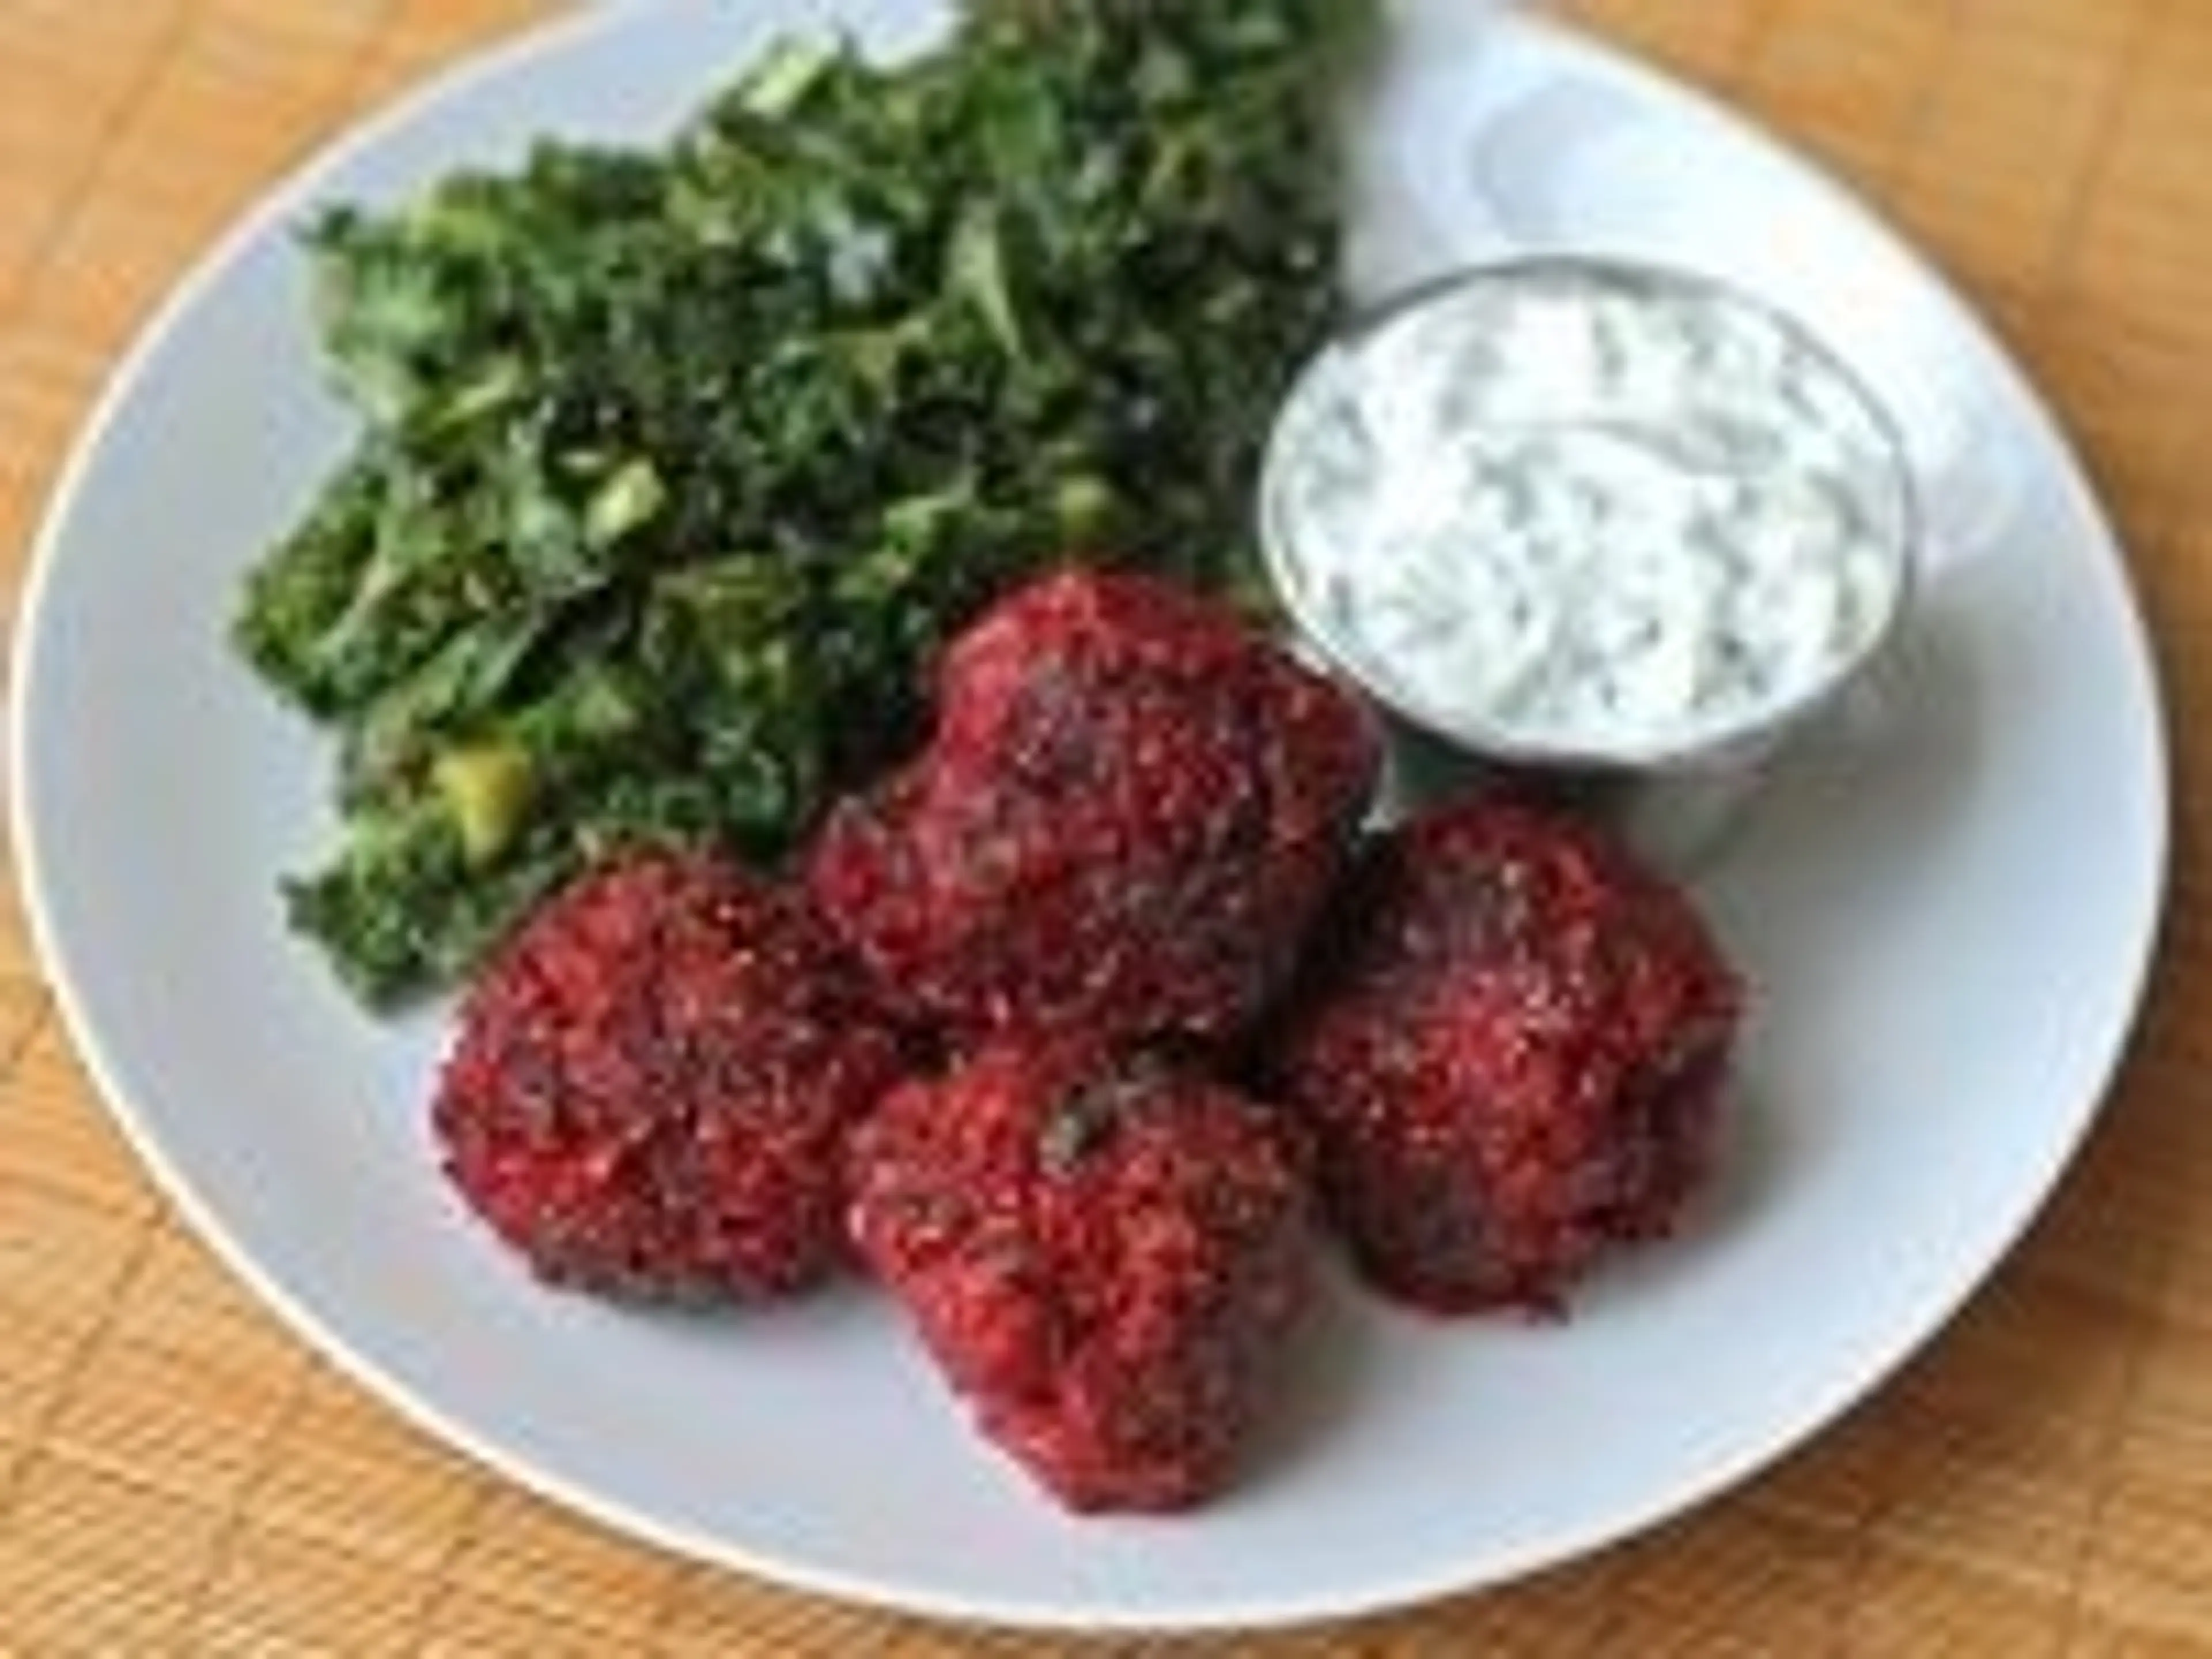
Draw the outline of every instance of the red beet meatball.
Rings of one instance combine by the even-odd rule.
[[[1368,1276],[1387,1292],[1442,1313],[1504,1304],[1555,1310],[1570,1283],[1607,1244],[1664,1233],[1701,1175],[1741,1006],[1739,981],[1685,896],[1583,823],[1512,804],[1480,800],[1431,811],[1378,841],[1350,882],[1327,962],[1290,1018],[1274,1060],[1276,1091],[1312,1126],[1326,1200]]]
[[[1008,1025],[1216,1037],[1239,1029],[1279,985],[1334,878],[1368,793],[1376,757],[1376,733],[1362,706],[1207,601],[1147,577],[1072,570],[1042,580],[1001,603],[951,646],[939,672],[939,728],[926,754],[872,796],[845,804],[830,819],[811,861],[811,893],[900,1014],[966,1036]]]
[[[988,1047],[944,1080],[906,1084],[856,1133],[852,1146],[853,1230],[863,1255],[904,1304],[926,1345],[989,1436],[1073,1510],[1169,1510],[1193,1505],[1224,1486],[1304,1295],[1312,1249],[1302,1174],[1270,1111],[1217,1085],[1149,1058],[1109,1060],[1079,1038],[1004,1039]]]
[[[468,993],[432,1113],[449,1176],[474,1209],[548,1279],[595,1290],[653,1296],[759,1297],[799,1289],[823,1274],[843,1254],[842,1136],[896,1079],[894,1042],[854,995],[825,931],[794,894],[763,885],[711,856],[653,853],[590,874],[547,902],[495,957]]]

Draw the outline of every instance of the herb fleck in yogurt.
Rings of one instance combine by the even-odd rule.
[[[1486,733],[1526,750],[1628,759],[1754,727],[1824,688],[1879,637],[1902,596],[1909,526],[1903,468],[1884,420],[1834,361],[1778,315],[1697,280],[1575,264],[1534,264],[1486,272],[1396,312],[1317,362],[1291,399],[1271,459],[1266,507],[1280,566],[1304,619],[1408,708],[1457,733]]]

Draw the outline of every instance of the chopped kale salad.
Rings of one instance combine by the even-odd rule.
[[[791,39],[758,59],[659,149],[543,143],[519,171],[460,173],[392,210],[331,209],[306,230],[328,370],[361,420],[358,438],[303,519],[248,578],[234,639],[263,678],[337,735],[343,839],[324,867],[286,882],[289,912],[366,1001],[386,1007],[456,981],[535,901],[591,861],[630,842],[703,842],[773,861],[808,830],[834,793],[902,751],[924,714],[923,669],[941,641],[995,593],[1047,562],[1102,551],[1235,598],[1255,590],[1249,505],[1261,442],[1282,386],[1331,325],[1338,228],[1332,97],[1373,21],[1374,0],[972,0],[949,42],[926,58],[884,67],[845,41]]]

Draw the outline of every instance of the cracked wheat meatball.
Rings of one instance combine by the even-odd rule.
[[[903,1085],[853,1137],[852,1225],[861,1254],[904,1305],[921,1340],[988,1435],[1070,1509],[1169,1511],[1194,1505],[1226,1485],[1305,1296],[1313,1244],[1302,1170],[1271,1110],[1153,1056],[1115,1057],[1080,1037],[999,1039],[944,1079]]]
[[[842,1135],[899,1076],[898,1048],[858,993],[823,927],[794,892],[764,885],[711,855],[647,853],[586,875],[540,908],[492,958],[467,994],[432,1110],[447,1172],[471,1207],[549,1281],[643,1297],[757,1298],[799,1290],[826,1274],[843,1256]]]
[[[1270,1064],[1273,1091],[1310,1127],[1327,1204],[1367,1278],[1389,1294],[1449,1314],[1503,1304],[1555,1311],[1572,1282],[1607,1246],[1666,1232],[1702,1174],[1742,1000],[1738,978],[1686,896],[1581,821],[1509,802],[1480,799],[1430,811],[1375,842],[1348,883],[1328,948],[1281,1030]]]
[[[998,1029],[1048,1027],[1121,1036],[1223,1038],[1241,1030],[1279,988],[1334,879],[1369,793],[1377,757],[1377,734],[1364,706],[1209,601],[1146,576],[1071,570],[1044,578],[997,605],[950,647],[939,667],[937,730],[926,752],[883,787],[834,812],[810,860],[810,891],[897,1014],[964,1042]]]

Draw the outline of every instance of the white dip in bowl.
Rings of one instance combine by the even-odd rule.
[[[1753,748],[1827,700],[1871,658],[1893,630],[1909,589],[1915,525],[1909,474],[1891,423],[1853,374],[1823,344],[1777,311],[1711,280],[1638,264],[1560,256],[1479,268],[1401,300],[1328,348],[1294,386],[1271,440],[1261,491],[1261,522],[1273,574],[1293,617],[1316,644],[1391,708],[1430,732],[1491,760],[1604,771],[1703,764]]]

